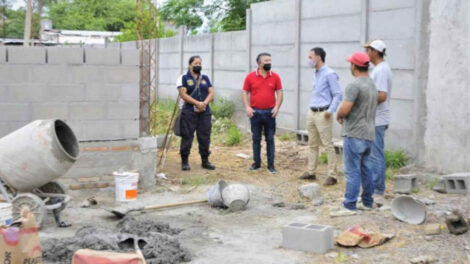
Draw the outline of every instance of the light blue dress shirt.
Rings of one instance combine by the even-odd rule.
[[[310,109],[312,107],[319,108],[328,106],[328,112],[332,114],[332,113],[336,112],[338,106],[342,99],[342,93],[341,88],[339,84],[339,77],[332,69],[325,65],[315,72],[313,78],[313,88],[311,97],[309,105]]]

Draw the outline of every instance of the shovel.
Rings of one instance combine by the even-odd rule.
[[[120,211],[116,209],[111,210],[107,209],[105,209],[113,214],[117,217],[119,218],[123,218],[128,214],[132,212],[144,212],[142,211],[161,209],[178,207],[182,206],[198,204],[203,204],[208,202],[207,198],[204,200],[199,200],[182,202],[170,204],[156,205],[147,206],[139,208],[129,209],[125,211]]]

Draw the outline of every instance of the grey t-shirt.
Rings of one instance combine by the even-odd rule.
[[[378,126],[388,125],[390,122],[390,103],[392,84],[392,72],[390,67],[387,62],[383,61],[374,67],[371,72],[370,76],[376,85],[378,91],[387,92],[387,99],[383,102],[377,106],[376,112],[376,116],[375,125]]]
[[[375,85],[372,79],[368,77],[360,77],[346,87],[344,100],[354,103],[348,116],[343,119],[342,136],[351,137],[375,141],[375,119],[378,93]]]

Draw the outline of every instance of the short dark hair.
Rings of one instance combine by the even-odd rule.
[[[195,56],[191,56],[189,59],[188,65],[189,64],[190,66],[192,62],[197,59],[203,59],[198,55],[193,55]]]
[[[260,60],[262,58],[260,57],[267,56],[271,57],[271,54],[266,52],[261,52],[263,53],[259,53],[257,56],[256,61],[258,64]]]
[[[369,64],[368,62],[366,66],[359,66],[354,64],[355,68],[360,72],[367,72],[369,68]]]
[[[314,47],[316,48],[312,48],[311,51],[313,51],[315,54],[316,55],[320,56],[322,60],[322,62],[325,62],[326,57],[326,53],[324,49],[320,47]]]
[[[378,51],[378,54],[380,58],[384,58],[384,57],[386,54],[386,49],[385,49],[381,52]]]

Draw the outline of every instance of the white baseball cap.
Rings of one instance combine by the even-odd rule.
[[[369,47],[374,49],[382,53],[385,51],[386,47],[385,43],[381,40],[372,40],[374,41],[370,41],[370,42],[363,45],[364,48],[368,48]]]

